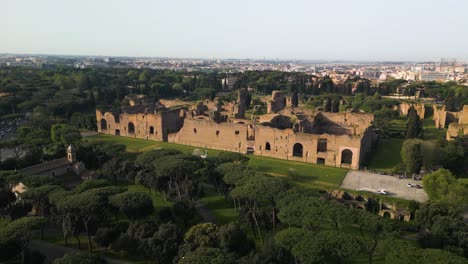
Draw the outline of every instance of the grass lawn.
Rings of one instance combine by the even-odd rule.
[[[250,155],[249,166],[263,172],[271,174],[275,176],[280,176],[284,177],[288,175],[288,171],[293,170],[298,176],[292,181],[306,187],[332,187],[340,185],[348,170],[344,169],[313,164],[309,164],[300,162],[277,159],[266,157]],[[99,140],[121,144],[125,145],[130,152],[142,152],[152,150],[156,148],[165,148],[176,149],[186,153],[192,153],[194,149],[206,150],[209,156],[217,156],[222,150],[206,149],[200,147],[184,145],[140,139],[101,134],[99,135],[86,138],[88,140]]]
[[[212,213],[215,217],[218,225],[223,225],[229,223],[238,221],[238,212],[235,211],[233,205],[229,202],[225,200],[224,196],[220,196],[211,188],[205,188],[205,196],[200,200],[208,206]]]
[[[275,176],[286,177],[287,180],[305,187],[328,187],[339,186],[343,180],[347,172],[347,169],[326,166],[286,160],[276,159],[268,157],[256,156],[250,156],[249,166],[259,171],[269,173]],[[286,176],[292,172],[297,175],[292,178]]]
[[[441,129],[437,129],[435,126],[435,123],[431,116],[423,120],[424,140],[435,141],[437,141],[441,139],[445,139],[446,134],[446,130],[445,128]]]
[[[157,212],[163,207],[170,207],[172,206],[172,202],[165,200],[163,194],[156,192],[158,193],[151,192],[150,194],[149,192],[147,188],[146,188],[142,185],[129,185],[127,190],[134,192],[142,192],[149,193],[151,197],[156,212]]]
[[[367,167],[370,169],[373,169],[381,171],[387,171],[396,165],[401,162],[401,158],[400,153],[402,144],[404,140],[403,138],[382,138],[377,145],[375,151],[371,154],[367,163]]]
[[[401,162],[400,152],[406,130],[406,117],[401,117],[390,122],[389,132],[402,135],[399,137],[381,138],[374,152],[370,157],[367,163],[367,168],[382,171],[387,171],[397,164]],[[436,141],[445,137],[446,129],[436,129],[435,124],[431,117],[423,119],[424,139],[426,141]]]

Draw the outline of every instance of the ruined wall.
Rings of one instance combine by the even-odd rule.
[[[378,139],[378,135],[370,128],[368,128],[364,133],[361,139],[360,152],[360,162],[361,164],[364,160],[368,158],[368,155],[370,155],[372,151],[372,146],[376,143]]]
[[[150,114],[142,113],[133,114],[123,113],[117,118],[111,113],[102,113],[97,109],[96,116],[98,124],[98,132],[108,134],[161,141],[167,141],[180,144],[245,153],[249,153],[283,159],[357,169],[362,160],[370,150],[374,140],[372,129],[368,127],[373,122],[373,116],[369,114],[351,113],[323,113],[329,121],[335,123],[333,127],[354,131],[343,134],[314,134],[298,132],[290,128],[281,129],[260,125],[255,125],[246,119],[230,119],[229,122],[217,123],[204,116],[186,116],[186,109],[173,109]],[[134,131],[129,131],[130,123],[134,124]],[[264,115],[271,118],[279,115]],[[101,120],[105,120],[105,124],[101,127]]]
[[[360,149],[361,141],[360,137],[355,137],[346,135],[340,136],[324,134],[320,135],[304,133],[294,133],[292,129],[281,130],[265,126],[255,126],[255,142],[254,153],[258,155],[290,160],[295,160],[314,164],[322,162],[326,165],[330,166],[347,167],[358,170],[360,161]],[[341,160],[343,151],[345,148],[353,152],[351,164],[342,164]],[[318,151],[318,145],[319,139],[326,140],[326,151]],[[295,154],[294,144],[298,143],[302,145],[302,156]]]
[[[267,114],[276,113],[280,111],[286,107],[287,100],[282,91],[272,91],[272,95],[270,100],[267,103]]]
[[[320,114],[328,120],[338,125],[343,126],[350,126],[351,134],[356,135],[360,135],[364,133],[369,126],[371,126],[374,120],[374,116],[372,114],[358,113],[349,112],[341,113],[321,112]]]
[[[398,110],[401,115],[407,115],[410,108],[413,107],[414,107],[420,119],[424,119],[425,117],[425,105],[422,103],[418,104],[402,103],[400,105],[396,106],[392,109],[397,110]]]
[[[214,122],[204,120],[192,119],[186,119],[183,126],[179,132],[169,135],[169,141],[174,143],[224,150],[245,153],[247,152],[247,128],[248,124],[232,123],[222,123],[218,124]]]
[[[460,136],[468,135],[468,124],[451,123],[448,127],[446,135],[446,140],[449,141],[454,140]]]
[[[241,118],[241,119],[245,118],[245,114],[246,108],[245,102],[247,97],[247,91],[245,88],[241,88],[238,92],[238,96],[237,105],[235,106],[234,113],[234,117],[237,118]]]
[[[463,109],[462,110],[458,112],[454,112],[446,111],[446,107],[444,106],[440,109],[438,109],[436,105],[433,105],[434,112],[434,116],[433,119],[435,123],[436,128],[444,128],[450,125],[451,123],[468,124],[468,105],[464,105]]]
[[[468,124],[468,105],[464,105],[463,109],[459,113],[459,123],[462,124]]]
[[[446,119],[447,113],[445,110],[445,106],[440,109],[439,110],[435,104],[433,106],[433,113],[434,111],[433,119],[435,123],[435,126],[437,129],[444,128],[446,123]]]
[[[159,140],[165,141],[169,140],[168,139],[168,134],[176,132],[180,130],[184,124],[186,115],[184,110],[182,109],[171,109],[173,110],[165,111],[160,113],[161,119],[161,126],[162,138]]]
[[[115,115],[109,112],[102,113],[100,110],[96,110],[96,117],[98,129],[98,132],[101,133],[115,135],[115,131],[120,129],[119,117],[113,116]]]
[[[118,122],[115,122],[115,116],[111,113],[107,112],[103,115],[98,109],[96,112],[96,116],[98,124],[98,132],[101,133],[113,135],[118,135],[137,138],[163,141],[163,135],[161,113],[153,114],[146,114],[142,113],[134,114],[129,114],[125,113],[119,115]],[[106,122],[108,127],[105,131],[101,126],[103,118]],[[134,128],[133,132],[129,131],[130,123],[132,123]]]

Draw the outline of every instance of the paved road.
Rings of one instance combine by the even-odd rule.
[[[421,181],[417,181],[410,179],[399,179],[395,176],[384,175],[361,171],[356,171],[350,170],[347,174],[341,185],[342,188],[353,190],[356,190],[365,188],[373,190],[384,189],[387,191],[389,196],[394,197],[410,200],[414,200],[420,202],[424,202],[428,200],[427,195],[423,189],[411,188],[407,187],[407,184],[410,183],[414,185],[417,184],[423,185]]]
[[[71,252],[78,252],[78,249],[70,248],[53,244],[45,241],[39,240],[32,240],[29,247],[30,249],[41,252],[42,254],[46,256],[46,260],[45,263],[51,263],[54,259],[62,257],[65,254]],[[110,264],[125,264],[130,263],[121,260],[113,259],[105,257],[103,258]]]

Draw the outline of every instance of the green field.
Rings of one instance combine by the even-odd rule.
[[[288,176],[288,172],[293,171],[296,175],[293,180],[288,178],[289,181],[307,187],[334,187],[339,186],[347,173],[346,169],[331,167],[320,165],[277,159],[266,157],[250,155],[249,166],[263,172],[268,173],[274,176],[284,177]],[[192,146],[163,142],[117,136],[100,134],[102,135],[85,138],[88,140],[99,140],[122,144],[126,146],[128,151],[133,152],[142,152],[152,150],[158,148],[165,148],[176,149],[186,153],[192,153],[194,149],[206,150],[209,156],[215,156],[222,152],[221,150],[208,149]]]
[[[153,202],[153,206],[155,207],[156,211],[163,207],[171,207],[172,203],[169,201],[165,200],[163,195],[159,193],[149,192],[149,190],[142,185],[129,185],[127,190],[134,192],[142,192],[149,193],[149,195],[150,195]]]
[[[305,187],[317,187],[324,186],[330,187],[339,186],[343,180],[347,172],[347,169],[332,167],[321,165],[305,163],[301,162],[284,160],[259,156],[250,156],[249,166],[259,171],[269,173],[274,176],[286,177],[288,181],[296,183]],[[296,174],[294,178],[287,177],[292,172]]]
[[[406,117],[401,117],[390,122],[389,133],[400,134],[400,137],[391,137],[381,138],[378,143],[373,152],[369,156],[365,166],[369,169],[372,169],[380,171],[388,171],[396,165],[400,163],[401,159],[400,152],[402,144],[404,140],[404,135],[406,132]]]
[[[207,205],[210,210],[215,217],[217,225],[222,225],[237,221],[239,216],[238,212],[235,211],[231,202],[227,201],[224,196],[219,196],[213,189],[209,189],[205,191],[205,196],[200,200],[206,205]]]
[[[395,133],[400,133],[400,137],[381,138],[374,151],[370,156],[366,164],[369,169],[373,169],[381,171],[388,171],[397,164],[401,162],[401,158],[400,153],[406,131],[406,117],[401,117],[391,121],[391,125],[388,131]],[[431,117],[424,118],[423,122],[424,140],[433,142],[445,138],[446,129],[436,129],[435,124]]]
[[[426,118],[423,120],[424,130],[424,140],[437,141],[441,139],[445,139],[446,134],[446,130],[445,128],[441,129],[437,129],[435,126],[435,123],[432,117],[433,116]]]
[[[388,171],[393,167],[401,162],[401,158],[400,153],[401,147],[404,140],[403,138],[382,138],[378,143],[375,150],[371,154],[367,163],[367,168],[382,171]]]

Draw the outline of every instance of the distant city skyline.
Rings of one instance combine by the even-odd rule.
[[[139,0],[94,1],[25,0],[21,1],[3,1],[0,6],[3,11],[0,22],[4,26],[0,27],[0,53],[101,56],[245,59],[351,61],[439,61],[441,57],[454,58],[461,61],[468,61],[468,37],[465,30],[468,26],[465,13],[468,8],[468,2],[451,0],[378,1],[365,0],[351,1],[342,0],[322,1],[248,1],[244,0],[229,2],[211,0],[191,1],[161,1]]]

